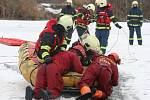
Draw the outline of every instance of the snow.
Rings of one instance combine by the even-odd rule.
[[[110,31],[109,42],[107,50],[107,55],[111,52],[117,52],[120,56],[122,60],[121,66],[120,64],[118,68],[119,68],[120,78],[118,86],[114,88],[114,91],[112,95],[109,99],[112,100],[149,100],[150,96],[150,66],[149,68],[150,62],[150,55],[149,53],[150,49],[150,45],[149,41],[150,39],[150,35],[149,31],[150,23],[144,23],[142,29],[143,45],[141,46],[137,45],[137,41],[135,37],[134,45],[129,47],[128,42],[128,30],[127,26],[125,22],[120,22],[119,24],[124,27],[122,28],[124,29],[118,30],[112,23],[112,30]],[[18,57],[18,51],[19,47],[13,47],[0,44],[0,94],[1,100],[24,100],[25,88],[25,87],[29,85],[18,71],[18,60],[17,55]],[[32,41],[36,41],[40,32],[41,32],[44,27],[46,23],[46,21],[28,21],[8,20],[0,20],[0,37],[9,37],[22,39]],[[89,28],[91,34],[95,34],[95,24],[91,24]],[[75,29],[71,43],[78,39],[78,38],[77,34]],[[7,64],[11,66],[13,67],[8,69]],[[62,97],[61,100],[65,100],[67,99]],[[74,97],[70,99],[74,100]]]

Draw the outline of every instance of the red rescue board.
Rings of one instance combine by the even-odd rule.
[[[28,41],[20,39],[12,38],[0,38],[0,43],[3,44],[10,46],[19,46],[24,43]]]

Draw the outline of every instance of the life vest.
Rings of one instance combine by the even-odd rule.
[[[111,20],[108,13],[110,9],[111,10],[112,9],[112,5],[111,4],[107,4],[107,7],[103,10],[100,9],[99,13],[98,11],[98,16],[97,23],[99,24],[103,24],[106,25],[104,24],[109,25],[111,21]]]
[[[83,17],[78,16],[75,22],[78,26],[78,24],[81,25],[89,25],[90,23],[90,19],[92,15],[91,15],[90,11],[82,7],[80,7],[76,9],[77,14],[80,13],[84,14],[83,15]]]
[[[54,35],[54,39],[53,44],[50,51],[49,52],[53,51],[56,47],[56,45],[60,46],[63,42],[64,40],[64,36],[61,37],[61,40],[59,36],[55,34],[55,32],[52,28],[53,25],[56,24],[57,24],[57,19],[52,19],[48,21],[45,28],[44,29],[40,34],[38,39],[35,45],[35,51],[38,52],[41,46],[41,40],[43,37],[44,33],[46,33],[46,32],[51,34]]]

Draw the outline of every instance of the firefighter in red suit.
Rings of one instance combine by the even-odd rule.
[[[81,63],[80,60],[79,56],[76,55],[76,54],[69,51],[63,51],[65,52],[61,52],[57,54],[52,57],[52,63],[51,63],[47,65],[45,64],[46,65],[41,65],[38,70],[36,80],[34,92],[34,97],[36,98],[40,98],[40,97],[39,93],[41,89],[47,90],[51,95],[50,96],[51,99],[54,99],[58,97],[63,89],[64,86],[62,76],[63,78],[63,75],[69,72],[77,72],[81,74],[83,72],[83,68]]]
[[[91,92],[91,90],[90,88],[94,86],[96,81],[96,89],[97,89],[95,93],[92,98],[95,100],[104,100],[109,96],[111,95],[112,91],[112,86],[117,86],[118,84],[118,77],[119,77],[118,73],[118,69],[117,64],[120,64],[120,59],[117,53],[112,53],[107,56],[105,56],[101,53],[103,52],[94,52],[96,51],[95,48],[92,47],[93,44],[85,39],[83,40],[83,44],[88,45],[86,48],[88,48],[87,50],[93,54],[92,61],[91,63],[86,70],[83,75],[83,76],[80,81],[79,84],[81,94],[83,95],[87,93]]]
[[[86,43],[85,45],[78,43],[76,45],[75,43],[72,49],[70,48],[69,50],[71,51],[66,51],[60,52],[52,57],[52,63],[51,63],[47,65],[43,65],[39,67],[37,74],[35,87],[34,92],[36,98],[37,98],[41,97],[39,95],[40,90],[42,89],[46,90],[47,89],[50,94],[51,92],[51,94],[50,98],[54,99],[58,97],[63,89],[64,86],[62,76],[68,72],[77,72],[81,74],[83,72],[83,68],[81,63],[80,61],[80,57],[82,60],[82,57],[86,57],[85,51]],[[92,45],[95,50],[99,52],[100,50],[99,43],[98,39],[94,36],[88,34],[83,37],[83,38],[87,38],[87,39],[92,41]],[[80,54],[77,53],[77,51],[72,51],[74,50],[79,50]],[[78,44],[80,45],[77,45]]]
[[[73,17],[75,21],[76,28],[78,33],[79,38],[80,37],[84,34],[88,34],[87,33],[89,34],[88,27],[89,24],[91,23],[94,16],[93,16],[95,9],[95,8],[94,4],[89,4],[83,7],[78,7],[76,10],[76,12],[77,14],[73,16]]]
[[[108,0],[95,0],[96,6],[97,4],[95,17],[96,25],[96,29],[95,34],[97,38],[98,38],[101,44],[101,49],[104,55],[106,53],[106,49],[108,44],[108,40],[111,28],[110,23],[113,22],[117,28],[121,29],[123,27],[119,25],[117,21],[118,21],[116,17],[113,15],[112,6],[111,4],[106,1]]]
[[[64,51],[67,47],[68,41],[66,37],[65,38],[65,34],[68,30],[70,26],[71,27],[73,26],[73,22],[72,17],[71,15],[65,15],[63,16],[58,19],[52,19],[48,21],[46,26],[45,28],[40,34],[39,38],[36,43],[35,50],[36,48],[36,53],[39,59],[39,62],[44,63],[50,63],[51,61],[51,56],[52,56],[56,54],[60,51]]]

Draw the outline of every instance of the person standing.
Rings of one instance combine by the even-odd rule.
[[[96,24],[96,30],[95,34],[96,36],[99,40],[101,44],[101,49],[103,53],[104,54],[105,54],[107,45],[108,45],[108,40],[109,34],[111,27],[110,28],[110,23],[113,22],[117,28],[121,29],[122,27],[117,23],[117,19],[116,18],[113,14],[112,9],[112,5],[105,0],[96,0],[95,3],[97,6],[95,18]]]
[[[69,15],[73,17],[76,13],[76,11],[74,7],[73,8],[72,3],[73,5],[72,0],[67,0],[65,4],[66,4],[62,9],[60,13],[60,16]],[[74,29],[73,30],[73,26],[69,28],[71,29],[68,30],[68,32],[66,32],[66,38],[68,42],[69,45],[70,43]]]
[[[132,7],[129,11],[127,18],[127,23],[129,30],[129,44],[132,45],[133,45],[134,37],[134,31],[136,31],[137,38],[138,44],[138,45],[142,45],[142,42],[141,29],[143,21],[143,15],[142,11],[138,6],[138,2],[137,1],[133,1],[132,3]]]
[[[74,21],[75,19],[75,24],[79,38],[82,38],[80,37],[84,34],[89,34],[88,27],[88,25],[92,22],[94,21],[92,21],[95,10],[95,5],[91,3],[90,4],[84,5],[81,7],[76,8],[77,14],[73,16]]]

